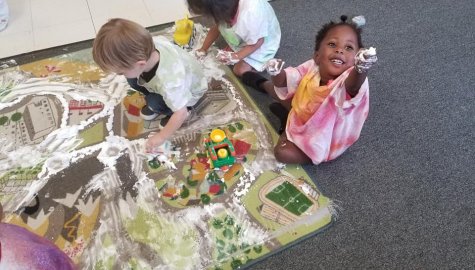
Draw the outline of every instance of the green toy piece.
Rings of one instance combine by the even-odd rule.
[[[226,136],[224,131],[220,129],[214,129],[210,134],[210,138],[205,138],[204,142],[210,159],[214,168],[220,168],[225,166],[229,166],[235,163],[235,155],[236,155],[234,147]]]

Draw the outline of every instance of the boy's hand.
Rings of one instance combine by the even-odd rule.
[[[355,67],[358,73],[360,73],[367,72],[373,65],[373,64],[377,62],[376,49],[372,47],[368,48],[361,48],[355,56]]]
[[[149,136],[145,144],[145,149],[147,153],[154,153],[156,148],[162,145],[166,140],[166,139],[161,137],[160,133],[156,133],[154,134]]]
[[[274,76],[278,75],[281,71],[285,63],[282,59],[278,59],[272,58],[274,59],[270,59],[264,66],[266,70],[269,75]]]
[[[220,62],[226,65],[233,65],[239,62],[240,60],[236,53],[234,52],[226,51],[222,50],[218,50],[216,57]]]

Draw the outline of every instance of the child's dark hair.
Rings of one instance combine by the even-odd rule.
[[[362,43],[361,35],[362,31],[361,25],[358,25],[352,21],[348,22],[347,21],[348,17],[345,15],[340,16],[341,21],[337,23],[336,23],[332,21],[323,25],[321,29],[318,32],[316,36],[315,49],[315,51],[318,51],[322,41],[330,30],[336,27],[344,25],[348,26],[354,30],[357,36],[358,45],[360,48],[364,47]]]
[[[198,15],[202,15],[212,17],[216,23],[227,23],[231,22],[235,15],[237,11],[239,3],[239,0],[187,0],[188,7],[191,12]]]

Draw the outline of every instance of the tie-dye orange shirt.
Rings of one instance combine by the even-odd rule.
[[[317,70],[312,70],[304,76],[301,81],[298,87],[292,100],[292,109],[296,115],[302,123],[306,123],[318,109],[328,95],[330,91],[328,85],[320,86],[320,76]]]
[[[286,130],[287,138],[300,148],[316,164],[334,159],[340,155],[359,138],[363,126],[369,112],[369,89],[367,78],[356,96],[351,98],[346,94],[345,81],[353,67],[348,69],[332,82],[325,86],[320,86],[320,78],[318,67],[312,59],[296,67],[289,67],[285,69],[287,82],[287,87],[275,88],[277,95],[283,100],[292,98],[292,108],[289,114]]]

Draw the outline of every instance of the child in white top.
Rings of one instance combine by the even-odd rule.
[[[200,50],[199,51],[206,53],[209,48],[217,38],[221,35],[227,43],[233,52],[227,57],[220,58],[221,61],[227,64],[234,64],[233,72],[240,77],[246,72],[253,71],[263,71],[265,68],[265,63],[274,57],[280,45],[281,32],[279,23],[272,7],[266,0],[187,0],[189,8],[193,13],[210,17],[214,19],[215,23],[210,29]]]

